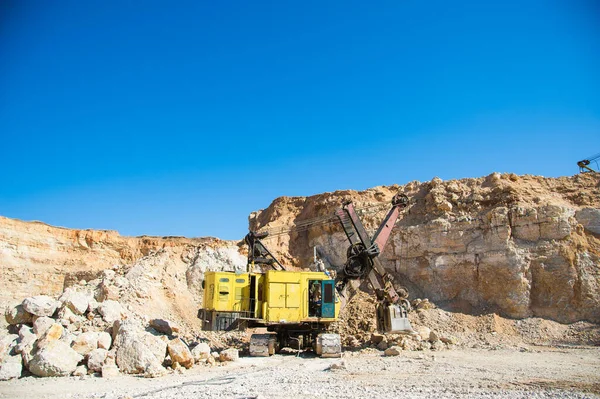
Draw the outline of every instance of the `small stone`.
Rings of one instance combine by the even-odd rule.
[[[429,337],[429,341],[433,343],[440,341],[438,334],[433,331],[432,330]]]
[[[402,350],[400,347],[396,346],[391,346],[393,347],[388,348],[384,351],[384,355],[387,356],[399,356]]]
[[[376,345],[386,339],[385,335],[377,333],[373,333],[370,339],[371,343]]]
[[[86,366],[84,365],[79,365],[72,374],[74,376],[83,377],[87,375],[88,370]]]
[[[56,310],[59,304],[59,302],[52,298],[43,294],[38,296],[30,297],[25,299],[22,303],[24,310],[34,315],[41,316],[52,316]]]
[[[458,340],[454,337],[449,335],[445,336],[440,336],[440,340],[444,343],[446,344],[453,345],[457,344]]]
[[[387,340],[382,340],[377,346],[378,349],[381,350],[386,350],[388,348],[388,344]]]
[[[19,335],[15,334],[8,334],[10,335],[0,338],[0,363],[2,363],[4,358],[9,355],[18,344]]]
[[[238,349],[233,348],[229,348],[220,352],[219,356],[219,360],[222,362],[231,361],[237,361],[239,358],[239,353]]]
[[[19,330],[18,338],[19,336],[19,341],[15,348],[15,353],[20,353],[27,347],[32,346],[34,342],[38,339],[37,335],[33,333],[33,329],[23,325]]]
[[[332,365],[328,368],[331,370],[344,370],[347,368],[346,365],[345,361],[342,360],[342,361],[331,364]]]

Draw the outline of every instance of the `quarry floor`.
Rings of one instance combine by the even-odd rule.
[[[280,354],[267,358],[240,358],[238,362],[227,363],[216,367],[198,366],[186,371],[152,379],[124,375],[106,379],[90,376],[85,377],[43,378],[28,377],[0,383],[0,398],[174,398],[380,398],[384,397],[427,398],[556,398],[600,398],[600,347],[543,347],[531,346],[526,348],[493,350],[473,349],[459,349],[436,352],[404,352],[398,357],[382,357],[380,352],[346,352],[342,359],[321,359],[307,353],[299,354]],[[341,369],[329,369],[333,364],[342,365]]]

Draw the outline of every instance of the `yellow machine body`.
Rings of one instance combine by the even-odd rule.
[[[270,270],[263,274],[253,273],[209,272],[205,273],[203,308],[200,313],[204,321],[204,328],[210,330],[221,330],[230,328],[237,320],[246,320],[258,325],[300,324],[308,322],[329,323],[337,320],[340,308],[340,302],[335,291],[334,281],[324,272],[289,271]]]

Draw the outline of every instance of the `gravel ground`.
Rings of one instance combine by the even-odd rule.
[[[242,358],[237,362],[211,368],[197,366],[181,374],[177,373],[155,379],[147,379],[131,376],[123,376],[107,379],[89,376],[84,378],[37,378],[31,377],[0,383],[0,398],[98,398],[115,399],[132,398],[163,399],[198,398],[369,398],[393,397],[416,398],[600,398],[600,348],[548,348],[532,347],[525,351],[509,350],[482,350],[466,349],[437,352],[403,352],[399,357],[382,357],[380,352],[347,352],[342,359],[321,359],[308,354],[300,356],[280,354],[269,358]]]

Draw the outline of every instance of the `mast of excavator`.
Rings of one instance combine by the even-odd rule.
[[[254,265],[267,265],[277,270],[286,270],[284,266],[279,261],[266,247],[262,242],[261,239],[266,238],[269,234],[265,232],[258,233],[251,230],[244,238],[245,243],[248,245],[248,261],[247,265],[248,271],[253,271]]]
[[[357,214],[352,203],[348,202],[344,204],[343,208],[336,210],[336,215],[339,219],[350,244],[347,253],[347,259],[342,272],[338,275],[340,295],[344,296],[345,290],[350,280],[360,279],[366,276],[374,290],[379,302],[390,304],[394,304],[407,295],[403,292],[401,297],[392,284],[392,277],[388,274],[378,258],[379,254],[383,251],[393,228],[399,216],[401,209],[406,208],[408,204],[408,198],[403,194],[397,194],[392,200],[392,206],[373,237],[370,237]]]
[[[591,163],[595,164],[596,168],[597,169],[598,169],[598,162],[600,159],[600,153],[587,158],[577,162],[577,166],[578,165],[580,169],[580,173],[599,173],[599,170],[597,170],[593,169],[590,165]]]

